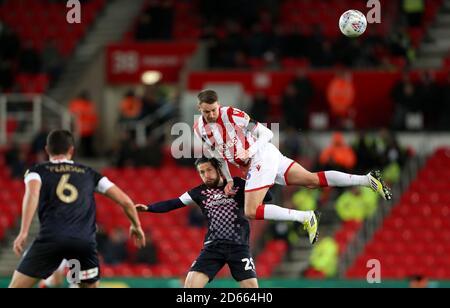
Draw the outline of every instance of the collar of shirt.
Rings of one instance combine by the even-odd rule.
[[[74,162],[71,160],[65,159],[61,159],[63,160],[50,160],[50,162],[54,164],[65,163],[73,164]]]

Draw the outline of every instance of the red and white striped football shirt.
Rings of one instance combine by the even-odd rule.
[[[207,123],[202,116],[194,123],[194,132],[212,151],[216,150],[221,156],[225,160],[237,166],[243,166],[248,163],[236,158],[237,154],[244,150],[248,150],[256,141],[255,137],[252,135],[252,131],[257,125],[250,125],[250,117],[244,112],[238,109],[231,107],[219,107],[219,115],[216,123]]]

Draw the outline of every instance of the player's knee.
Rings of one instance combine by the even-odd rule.
[[[246,206],[244,211],[245,215],[248,219],[255,219],[256,217],[256,208],[248,206]]]
[[[195,288],[195,273],[191,271],[187,274],[186,280],[185,278],[184,288]]]
[[[188,277],[185,279],[184,288],[193,288],[192,283],[192,279],[191,279]]]
[[[97,281],[95,282],[83,282],[79,283],[79,288],[98,288],[99,286],[99,282]]]
[[[258,288],[258,286],[257,279],[248,279],[240,282],[240,287],[243,288]]]
[[[320,182],[319,177],[317,173],[309,173],[308,177],[307,178],[307,184],[305,185],[307,188],[312,189],[319,188],[320,186]]]

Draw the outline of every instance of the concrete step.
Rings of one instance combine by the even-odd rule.
[[[450,28],[448,27],[435,27],[430,29],[429,33],[432,38],[438,40],[442,39],[444,40],[450,38]]]
[[[418,58],[412,66],[418,69],[437,69],[442,67],[443,63],[443,62],[442,58],[420,58],[419,60]]]
[[[309,264],[309,262],[285,262],[277,268],[276,273],[276,274],[284,277],[291,278],[300,277],[302,273],[303,272],[308,268]]]
[[[440,13],[442,14],[438,14],[436,18],[436,25],[450,25],[450,14]]]
[[[290,252],[290,257],[289,259],[297,261],[297,262],[302,261],[308,261],[311,253],[311,249],[295,249]]]
[[[441,41],[433,43],[426,43],[421,46],[418,52],[419,55],[426,55],[429,57],[433,56],[437,57],[441,57],[447,55],[450,50],[450,40],[444,40],[446,41]]]
[[[445,11],[450,11],[450,1],[446,0],[447,1],[444,1],[442,9]]]

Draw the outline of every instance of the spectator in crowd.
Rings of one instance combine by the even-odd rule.
[[[4,24],[0,22],[0,46],[3,46],[0,49],[0,59],[9,60],[16,58],[19,53],[21,48],[20,43],[19,37],[9,27]]]
[[[442,86],[441,89],[442,97],[441,99],[442,101],[438,118],[438,129],[443,130],[450,130],[450,72],[447,76],[446,80]]]
[[[155,247],[152,239],[150,234],[148,233],[147,232],[146,239],[146,243],[144,247],[138,249],[136,253],[135,260],[136,263],[151,265],[157,264],[158,263],[157,256],[156,247]]]
[[[380,143],[382,143],[380,150],[381,161],[379,165],[381,166],[385,166],[393,162],[395,162],[402,166],[404,165],[406,158],[406,154],[403,148],[400,146],[395,134],[390,131],[386,129],[382,129],[377,135],[380,139]]]
[[[248,45],[248,53],[250,57],[257,58],[262,58],[265,52],[269,50],[270,46],[270,38],[267,33],[263,31],[261,24],[254,24],[252,27],[250,36],[247,43]]]
[[[317,203],[318,191],[316,190],[312,190],[304,188],[302,188],[296,192],[292,195],[292,202],[297,210],[302,211],[313,211],[317,209]]]
[[[441,95],[439,87],[435,80],[434,72],[430,71],[422,71],[420,75],[420,83],[418,87],[418,99],[421,103],[419,108],[423,112],[425,123],[425,127],[432,129],[436,129],[438,124],[436,110],[439,110],[441,106]]]
[[[397,31],[392,32],[389,37],[388,42],[391,56],[404,57],[407,61],[408,64],[413,58],[413,54],[412,43],[406,27],[400,26]]]
[[[284,139],[282,140],[283,154],[284,152],[287,157],[292,157],[294,160],[299,157],[300,153],[300,145],[299,134],[297,130],[296,130],[292,127],[288,127],[284,132]]]
[[[3,91],[12,89],[14,83],[13,72],[15,65],[15,59],[20,52],[20,42],[16,34],[13,32],[5,25],[0,22],[0,82],[0,91]]]
[[[145,87],[144,95],[142,99],[142,117],[146,117],[146,116],[154,114],[164,103],[160,97],[159,88],[157,85],[150,85]]]
[[[169,0],[158,1],[156,0],[151,0],[149,6],[141,17],[138,24],[135,34],[136,39],[141,41],[150,40],[167,40],[171,38],[173,29],[174,17],[173,3]]]
[[[313,67],[323,68],[324,67],[330,67],[336,62],[335,58],[335,54],[333,50],[333,46],[331,42],[327,40],[325,40],[320,43],[319,48],[317,48],[317,53],[311,55],[310,60]]]
[[[36,74],[41,72],[42,68],[42,61],[40,56],[38,52],[34,49],[32,44],[31,42],[27,42],[24,47],[21,51],[20,56],[20,71],[24,72],[25,73]]]
[[[123,229],[119,228],[115,228],[112,232],[108,241],[105,246],[104,260],[106,264],[113,265],[121,263],[127,260],[128,254],[126,242],[127,240],[127,236]]]
[[[147,13],[145,13],[140,16],[136,30],[135,35],[135,39],[139,41],[144,41],[149,40],[153,37],[151,37],[152,29],[151,16]]]
[[[49,131],[47,127],[46,127],[44,123],[39,133],[34,136],[32,141],[31,144],[31,154],[33,157],[33,161],[39,163],[43,162],[47,160],[47,154],[45,151],[46,142]]]
[[[296,25],[291,27],[286,31],[290,31],[285,34],[283,49],[283,56],[289,58],[295,58],[305,56],[308,51],[304,49],[309,45],[305,44],[306,38],[302,35],[302,31],[299,25]]]
[[[268,100],[268,99],[263,92],[257,92],[254,97],[253,100],[251,107],[250,113],[254,119],[261,123],[268,123],[268,119],[270,110],[270,104]]]
[[[330,109],[330,112],[333,117],[335,117],[338,122],[338,127],[343,128],[352,128],[353,124],[352,122],[353,112],[353,105],[355,101],[355,86],[352,78],[352,74],[348,71],[340,70],[336,75],[330,82],[327,88],[327,93],[326,93]]]
[[[162,163],[163,157],[163,153],[162,146],[160,141],[150,137],[145,145],[138,147],[136,152],[134,155],[133,164],[138,167],[145,166],[160,167]]]
[[[289,84],[285,90],[282,99],[282,107],[284,114],[283,119],[284,117],[286,126],[297,130],[299,130],[303,125],[299,117],[303,111],[302,102],[297,101],[298,93],[296,88],[293,84]]]
[[[226,29],[227,31],[222,44],[221,48],[223,48],[225,53],[221,65],[225,68],[235,68],[237,63],[236,58],[241,58],[246,56],[245,51],[244,53],[245,40],[242,34],[242,30],[240,24],[232,20],[228,20],[226,23]]]
[[[420,110],[420,104],[418,92],[415,86],[411,81],[410,76],[408,72],[404,72],[401,79],[394,87],[391,94],[392,98],[394,102],[394,114],[393,118],[392,123],[393,128],[399,130],[405,128],[405,124],[406,116],[408,113]]]
[[[400,179],[401,173],[401,168],[404,164],[406,160],[406,153],[404,149],[400,146],[397,139],[393,133],[386,130],[382,130],[378,135],[379,140],[377,143],[378,147],[374,151],[379,153],[380,160],[379,164],[380,168],[383,168],[383,174],[385,181],[391,184],[397,183]]]
[[[21,146],[15,143],[13,143],[9,150],[5,154],[5,161],[8,166],[10,170],[11,177],[15,179],[21,179],[23,178],[28,167],[27,157],[28,153],[25,146]]]
[[[402,0],[402,10],[403,12],[406,16],[408,24],[411,27],[417,27],[421,26],[422,22],[422,20],[425,10],[425,1],[423,0]]]
[[[291,83],[296,90],[297,95],[296,98],[298,103],[297,104],[296,116],[298,117],[300,128],[304,129],[308,127],[308,117],[307,117],[312,98],[314,97],[314,87],[307,75],[307,71],[304,69],[298,69],[294,78]]]
[[[55,82],[60,75],[62,71],[64,63],[64,59],[58,49],[55,40],[51,40],[45,44],[42,54],[43,69],[45,73],[49,74],[51,82]]]
[[[136,97],[134,91],[132,90],[128,90],[125,94],[121,102],[120,103],[120,121],[124,123],[126,123],[130,121],[134,121],[140,118],[142,114],[142,108],[143,110],[142,101],[138,98]]]
[[[338,245],[334,239],[330,237],[326,237],[321,240],[314,246],[311,254],[309,258],[311,266],[316,270],[322,273],[327,278],[335,276],[337,273],[339,257],[339,249]]]
[[[113,163],[116,167],[120,167],[133,166],[135,162],[136,154],[138,150],[137,145],[130,132],[126,130],[121,130],[120,134],[119,139],[116,144],[111,151],[111,157],[113,157]]]
[[[378,161],[377,156],[374,149],[374,142],[373,138],[364,132],[359,132],[356,142],[354,145],[354,149],[357,159],[357,163],[355,171],[360,173],[364,173],[366,172],[375,166],[377,166]]]
[[[103,256],[108,248],[109,238],[107,233],[103,227],[103,226],[98,224],[97,227],[96,237],[97,247],[99,254]]]
[[[356,156],[352,148],[347,145],[342,134],[340,133],[334,133],[332,137],[332,141],[331,145],[324,149],[321,154],[319,160],[320,164],[323,169],[335,169],[344,171],[351,172],[356,165]]]
[[[94,140],[94,136],[98,123],[98,118],[96,108],[90,97],[89,93],[87,91],[83,91],[73,100],[69,104],[69,110],[74,116],[76,120],[76,129],[80,137],[81,147],[80,145],[82,155],[86,157],[94,157],[94,148],[93,144]]]
[[[343,221],[356,221],[360,222],[368,218],[373,216],[376,211],[378,203],[378,197],[369,190],[361,189],[358,187],[356,187],[346,191],[340,195],[336,201],[336,211],[339,217]]]
[[[238,50],[232,55],[233,59],[233,63],[232,66],[233,68],[242,69],[249,69],[250,67],[246,53],[242,50]]]
[[[362,48],[360,40],[348,40],[348,38],[344,36],[339,36],[338,40],[334,43],[334,50],[336,54],[336,62],[346,67],[356,67],[358,63],[361,58],[362,54],[361,52]]]
[[[0,92],[6,91],[12,88],[14,83],[12,66],[12,62],[8,60],[1,60],[0,58]]]

